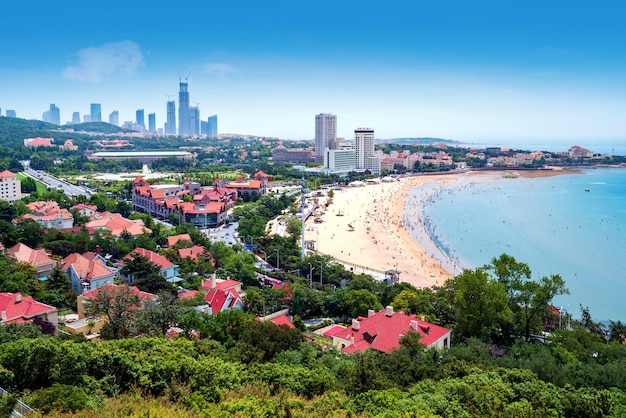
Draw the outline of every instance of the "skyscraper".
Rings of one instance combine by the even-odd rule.
[[[208,128],[207,135],[209,138],[212,137],[216,137],[218,134],[218,117],[217,115],[213,115],[208,118]]]
[[[194,135],[199,135],[200,133],[200,116],[199,107],[190,107],[190,130],[189,134]]]
[[[374,129],[370,128],[356,128],[355,133],[356,161],[356,170],[368,170],[375,174],[379,174],[380,170],[380,158],[374,156]]]
[[[179,94],[179,135],[188,135],[191,133],[190,118],[190,107],[188,87],[188,82],[179,82],[180,89]]]
[[[145,126],[144,109],[138,109],[136,112],[136,124],[139,126],[145,131]]]
[[[167,114],[167,121],[165,125],[165,133],[167,134],[176,135],[177,131],[176,126],[176,110],[175,101],[168,101],[166,106]]]
[[[90,112],[90,116],[89,121],[92,122],[101,122],[101,104],[97,103],[92,103],[91,105]]]
[[[324,162],[324,150],[331,147],[331,143],[336,142],[336,115],[326,113],[322,113],[315,116],[315,162]]]
[[[49,115],[49,122],[58,125],[60,125],[60,109],[53,104],[50,104]]]
[[[79,112],[73,112],[72,117],[72,124],[79,124],[81,123],[80,114]]]
[[[13,118],[17,117],[16,115],[16,111],[14,110],[7,109],[6,112],[6,117],[13,117]]]
[[[149,113],[148,116],[148,127],[149,125],[148,131],[152,133],[156,133],[156,117],[155,113]]]
[[[119,126],[119,114],[117,110],[114,110],[109,116],[109,123],[116,126]]]

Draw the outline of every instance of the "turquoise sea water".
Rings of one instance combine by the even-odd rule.
[[[579,305],[588,306],[594,320],[626,320],[626,169],[603,169],[584,170],[584,174],[562,175],[552,177],[507,179],[502,177],[477,181],[473,178],[461,176],[457,183],[444,185],[437,183],[425,185],[430,195],[420,214],[411,211],[411,199],[416,199],[417,189],[409,194],[409,203],[405,217],[414,238],[430,252],[439,252],[439,256],[456,265],[457,269],[477,267],[489,263],[492,258],[506,253],[529,265],[535,278],[545,275],[560,274],[565,280],[571,295],[558,296],[554,301],[555,305],[564,307],[575,317],[580,317]],[[420,228],[411,228],[410,223],[424,221],[430,236],[419,233]]]

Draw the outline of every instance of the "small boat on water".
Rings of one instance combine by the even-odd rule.
[[[590,189],[589,188],[585,188],[585,192],[590,192]]]

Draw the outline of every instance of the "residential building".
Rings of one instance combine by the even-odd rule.
[[[38,318],[44,321],[53,324],[56,328],[58,324],[58,310],[54,307],[37,301],[31,296],[24,296],[20,293],[14,293],[2,292],[0,295],[0,326],[5,324],[16,323],[20,324],[33,322]]]
[[[208,124],[207,135],[209,138],[216,137],[218,134],[218,117],[217,115],[213,115],[208,118]]]
[[[594,154],[589,150],[576,145],[569,148],[568,153],[569,158],[576,158],[574,159],[583,158],[591,158]]]
[[[213,265],[214,261],[210,255],[203,246],[193,245],[192,247],[186,248],[182,248],[177,250],[178,254],[181,259],[190,259],[195,262],[198,261],[198,257],[201,256],[207,259],[211,259]]]
[[[89,253],[83,254],[73,253],[62,260],[61,268],[68,276],[72,283],[72,290],[79,295],[109,284],[114,284],[115,271],[107,267],[105,259],[96,253]]]
[[[53,201],[39,201],[26,204],[32,213],[25,214],[17,221],[19,222],[25,219],[32,219],[39,223],[43,228],[53,228],[57,229],[72,228],[74,220],[72,214],[66,209],[60,208],[58,203]]]
[[[145,233],[151,233],[152,231],[144,226],[143,220],[139,219],[135,220],[130,220],[117,213],[104,212],[92,215],[92,221],[85,223],[85,228],[94,228],[100,230],[108,231],[112,237],[120,237],[122,234],[127,233],[133,236],[141,235]]]
[[[79,112],[73,112],[72,117],[72,124],[79,124],[81,123],[80,114]]]
[[[6,112],[6,117],[11,117],[16,118],[16,111],[14,110],[7,109]]]
[[[190,109],[190,105],[188,87],[188,82],[180,82],[179,85],[180,89],[179,94],[179,116],[178,125],[179,131],[177,132],[181,135],[191,135]]]
[[[90,107],[90,115],[89,120],[84,121],[86,122],[101,122],[101,104],[97,103],[92,103]]]
[[[420,333],[420,343],[428,348],[433,347],[440,349],[449,348],[451,330],[419,319],[415,314],[409,316],[403,312],[394,312],[393,307],[387,305],[386,309],[376,312],[369,310],[367,318],[360,317],[352,320],[352,327],[336,329],[332,337],[334,346],[342,351],[348,353],[361,352],[371,349],[387,353],[399,348],[401,337],[411,331]]]
[[[44,113],[43,121],[51,123],[58,125],[60,125],[60,109],[54,104],[50,104],[49,110],[48,111]]]
[[[369,171],[373,174],[380,174],[382,157],[374,155],[374,130],[371,128],[357,128],[355,131],[356,166],[356,170],[365,170]]]
[[[83,115],[83,121],[84,123],[88,123],[91,122],[91,115]]]
[[[324,162],[324,150],[331,147],[331,145],[336,139],[337,126],[336,123],[336,115],[326,113],[322,113],[315,116],[315,162]]]
[[[116,110],[115,110],[109,114],[109,123],[116,126],[119,126],[119,112]]]
[[[179,242],[180,241],[187,241],[192,244],[192,240],[189,234],[178,234],[180,235],[171,236],[167,237],[167,247],[169,248],[173,248],[175,244]]]
[[[98,212],[98,210],[97,206],[84,204],[81,203],[74,206],[69,209],[71,210],[75,210],[82,215],[85,216],[91,217]]]
[[[212,314],[233,309],[243,309],[243,302],[241,292],[241,283],[235,280],[229,279],[224,280],[216,278],[215,274],[213,274],[212,279],[204,281],[200,287],[199,291],[206,294],[205,299],[207,303],[207,311],[204,313]]]
[[[159,274],[171,283],[177,283],[182,281],[182,278],[178,274],[178,270],[179,266],[172,263],[165,257],[154,252],[143,248],[135,248],[132,252],[118,262],[118,275],[121,280],[130,285],[134,284],[136,277],[132,275],[127,276],[122,274],[119,270],[123,268],[126,260],[133,260],[134,257],[139,255],[145,257],[150,262],[158,266],[160,270]]]
[[[277,161],[293,163],[307,163],[312,160],[312,154],[310,150],[305,148],[301,148],[289,149],[282,145],[279,145],[271,150],[272,156],[272,160]]]
[[[21,192],[21,182],[17,178],[15,174],[7,170],[3,170],[5,171],[0,172],[0,199],[11,203],[21,200],[22,197]]]
[[[33,249],[22,243],[19,243],[6,251],[7,256],[17,262],[24,262],[33,266],[37,271],[38,277],[42,278],[44,277],[48,277],[56,265],[56,261],[49,257],[44,249]]]
[[[151,113],[149,114],[148,115],[148,131],[151,133],[155,133],[157,132],[156,125],[156,117],[155,113]]]
[[[176,135],[177,131],[176,126],[176,108],[175,101],[167,101],[166,106],[167,121],[165,125],[165,134],[172,135]]]

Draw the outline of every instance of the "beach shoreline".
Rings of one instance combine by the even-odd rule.
[[[578,173],[577,169],[533,172],[498,170],[406,176],[394,182],[381,182],[360,187],[348,187],[335,191],[332,203],[316,217],[322,223],[315,223],[312,216],[306,223],[305,239],[316,241],[315,248],[319,254],[330,256],[347,266],[353,266],[355,273],[380,272],[391,270],[399,272],[399,282],[407,282],[419,288],[438,286],[462,271],[455,261],[447,255],[445,250],[438,246],[428,227],[423,223],[421,214],[424,206],[435,193],[460,181],[467,182],[487,180],[511,175],[517,177],[542,177]],[[408,222],[407,210],[411,211],[410,219],[418,219],[417,224]],[[323,197],[320,204],[324,204],[327,197]],[[440,184],[442,188],[436,189]]]

